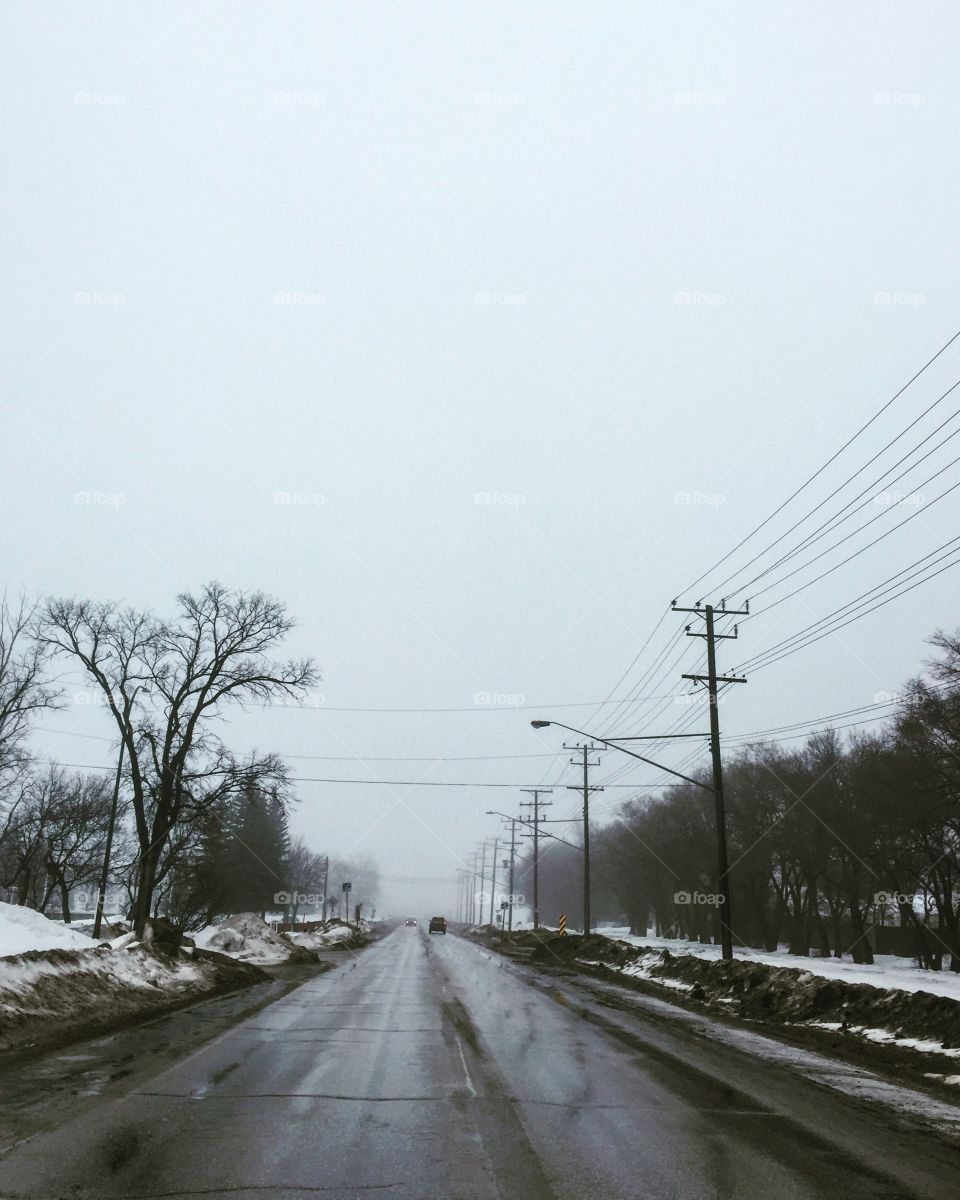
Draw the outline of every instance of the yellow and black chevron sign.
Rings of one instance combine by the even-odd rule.
[[[559,919],[559,936],[566,936],[567,930],[567,918],[565,913],[561,913]]]

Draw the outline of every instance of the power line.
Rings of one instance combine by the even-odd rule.
[[[308,782],[333,784],[431,787],[464,788],[487,788],[523,790],[532,787],[540,786],[527,783],[501,783],[461,781],[411,780],[364,779],[292,776],[290,781],[295,784]],[[94,764],[61,763],[60,766],[72,769],[112,772],[116,767]],[[639,786],[635,784],[614,784],[626,788]]]
[[[755,593],[754,598],[764,594],[797,574],[849,540],[891,511],[903,502],[899,501],[896,505],[891,506],[796,568]],[[941,494],[925,504],[878,538],[847,557],[838,566],[846,565],[879,541],[895,532],[956,490],[960,485],[958,481]],[[922,486],[960,461],[960,456],[918,486]]]
[[[611,713],[605,715],[605,719],[609,722],[617,721],[620,708],[629,705],[634,702],[638,692],[643,688],[645,682],[656,670],[658,665],[669,652],[671,647],[678,640],[675,632],[656,656],[653,661],[627,695]],[[634,659],[627,671],[618,683],[618,688],[623,679],[638,661],[639,653]],[[665,619],[666,612],[657,623],[657,630]],[[643,646],[644,650],[651,640],[649,637]],[[591,718],[597,714],[591,714]]]
[[[761,522],[726,554],[705,571],[687,587],[683,589],[682,595],[690,591],[705,579],[713,571],[725,562],[777,516],[849,448],[908,389],[960,336],[959,329],[901,388],[832,455],[768,516]]]
[[[778,650],[845,615],[847,611],[863,605],[885,593],[881,590],[889,585],[897,586],[894,581],[899,580],[903,582],[942,561],[956,550],[955,543],[960,542],[960,535],[958,535],[929,552],[837,609],[777,643],[758,653],[743,664],[744,670],[766,658]]]
[[[669,612],[669,606],[665,609],[629,665],[614,685],[606,700],[598,703],[594,712],[589,715],[588,722],[594,720],[601,708],[613,702],[619,705],[622,701],[611,701],[608,697],[613,695],[614,691],[618,690],[639,660],[665,620]]]
[[[776,727],[737,734],[726,735],[723,740],[730,741],[749,739],[796,730],[804,726],[821,726],[838,719],[880,709],[902,707],[904,702],[898,699],[887,701],[877,702],[843,711],[824,715]],[[890,714],[869,718],[869,720],[885,720]]]
[[[895,463],[885,469],[877,477],[816,530],[807,535],[793,550],[788,552],[753,579],[735,589],[735,594],[740,594],[765,575],[817,540],[817,534],[829,526],[858,500],[879,485],[889,487],[897,482],[960,432],[954,431],[893,480],[884,481],[884,477],[901,465],[960,414],[959,409],[923,438]],[[960,384],[959,379],[921,414],[824,499],[766,547],[716,586],[717,592],[725,588],[728,583],[773,549],[840,493],[857,477],[954,391]]]
[[[444,762],[499,761],[556,757],[548,753],[536,753],[500,755],[452,756],[374,756],[358,755],[348,756],[291,754],[276,750],[276,756],[282,760],[346,762]],[[70,736],[90,740],[113,743],[115,739],[94,735],[36,727],[36,731],[62,736]]]
[[[863,499],[878,483],[883,483],[883,490],[887,490],[898,482],[948,442],[960,434],[959,428],[949,435],[898,476],[891,480],[884,481],[882,476],[852,499],[842,508],[792,549],[736,590],[737,595],[744,592],[773,571],[836,530],[843,524],[868,505],[877,501],[882,491]],[[916,487],[923,487],[960,461],[960,457],[953,460],[918,485],[908,485]],[[895,507],[904,502],[907,497],[903,497],[893,505],[889,505],[872,520],[880,519]],[[856,531],[867,527],[872,522],[867,522]],[[859,500],[863,501],[855,507],[850,508]],[[763,593],[753,593],[754,597]]]
[[[527,704],[514,704],[478,703],[468,706],[436,707],[354,707],[330,706],[323,703],[266,703],[246,706],[269,710],[276,708],[292,710],[320,712],[376,713],[392,714],[407,713],[415,714],[468,713],[527,711],[589,707],[594,706],[598,707],[622,703],[620,699],[531,705]]]
[[[751,666],[750,670],[754,672],[764,669],[800,650],[849,625],[913,590],[955,566],[960,565],[960,556],[937,571],[914,583],[863,612],[851,617],[833,628],[825,631],[803,643],[787,650],[766,662]]]
[[[841,561],[806,583],[800,585],[790,592],[768,603],[765,608],[755,611],[748,620],[763,613],[768,612],[839,569],[858,558],[861,554],[889,536],[909,520],[919,514],[915,513],[907,519],[878,537]]]

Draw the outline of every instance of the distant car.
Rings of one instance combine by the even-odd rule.
[[[404,924],[408,927],[415,927],[417,924],[417,920],[414,918],[407,918]]]
[[[435,916],[430,919],[429,926],[429,934],[438,933],[446,934],[447,930],[447,923],[445,918],[441,916]]]

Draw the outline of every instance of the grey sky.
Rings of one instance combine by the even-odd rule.
[[[117,598],[170,611],[176,593],[211,578],[280,595],[300,623],[290,651],[313,654],[325,675],[314,708],[250,713],[233,722],[232,744],[358,761],[289,760],[298,775],[530,783],[562,777],[559,732],[533,733],[528,712],[476,701],[479,693],[544,705],[604,699],[671,599],[778,504],[956,331],[958,304],[956,6],[936,3],[674,4],[53,4],[33,1],[5,6],[3,172],[5,585],[34,592]],[[957,623],[951,574],[761,674],[724,705],[724,729],[735,734],[867,704],[917,671],[934,627]],[[518,796],[509,791],[304,784],[294,825],[321,849],[370,851],[388,876],[445,877]],[[956,532],[956,496],[925,510],[950,473],[926,491],[922,515],[848,568],[747,626],[722,659],[730,667],[857,595]],[[960,374],[960,351],[949,353],[767,533],[778,534],[902,428]],[[74,763],[107,764],[109,744],[44,731],[37,749]],[[453,888],[387,884],[384,899],[397,910],[452,907]],[[108,737],[106,717],[76,703],[43,728]],[[386,756],[540,755],[501,761],[372,762]],[[680,621],[670,616],[619,694],[626,695]],[[333,712],[334,708],[466,708],[442,715]],[[949,444],[915,480],[951,461]],[[697,647],[658,690],[673,688]],[[554,713],[575,725],[591,708]],[[631,794],[611,787],[600,809]]]

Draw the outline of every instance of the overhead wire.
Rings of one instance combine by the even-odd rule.
[[[708,575],[725,562],[773,520],[794,500],[800,495],[878,420],[909,388],[919,378],[960,338],[959,328],[905,383],[818,468],[775,509],[724,555],[702,573],[677,595],[684,596],[706,579]]]

